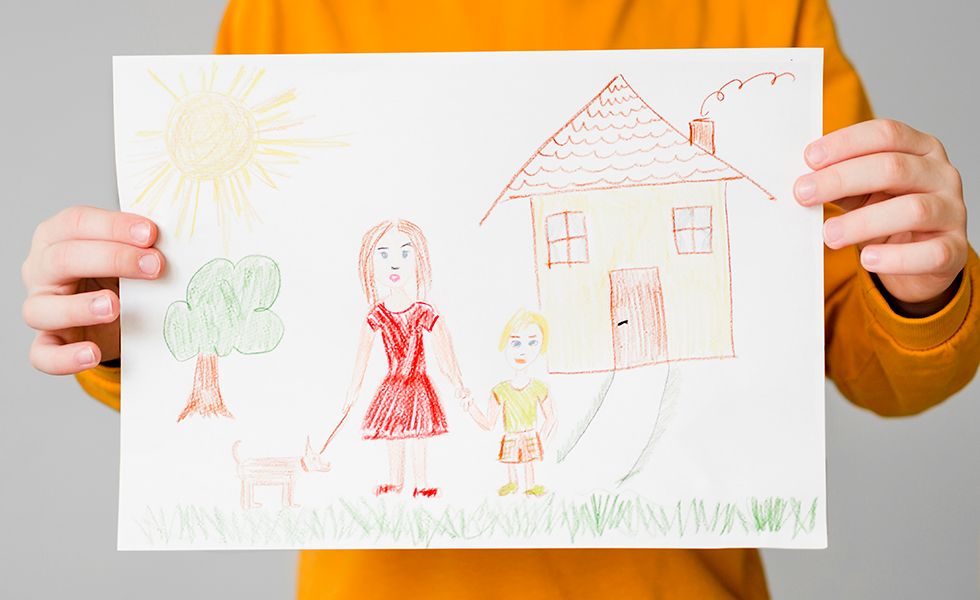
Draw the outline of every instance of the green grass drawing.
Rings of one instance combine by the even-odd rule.
[[[586,546],[592,541],[611,535],[650,539],[682,539],[686,534],[709,533],[724,536],[731,534],[789,533],[792,539],[815,529],[818,499],[808,501],[777,497],[711,504],[699,499],[667,506],[624,494],[596,493],[580,500],[553,495],[541,500],[487,500],[475,507],[433,507],[422,503],[376,499],[339,500],[323,508],[263,509],[242,510],[190,505],[166,509],[148,507],[144,516],[136,521],[151,547],[202,542],[210,546],[316,545],[341,546],[348,542],[405,544],[417,547],[429,547],[436,540],[443,542],[474,540],[519,540],[545,536],[551,541]]]

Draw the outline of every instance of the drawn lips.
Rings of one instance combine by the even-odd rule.
[[[527,361],[524,359],[520,358],[516,358],[515,361],[516,363],[521,364],[525,364]]]
[[[397,274],[391,274],[389,278],[391,282],[396,283],[400,280],[400,276]]]

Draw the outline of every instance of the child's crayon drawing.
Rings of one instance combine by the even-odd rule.
[[[268,257],[256,255],[243,258],[236,265],[225,259],[214,259],[200,268],[187,284],[186,299],[174,302],[167,310],[164,321],[163,337],[171,354],[180,362],[196,358],[192,392],[177,422],[193,414],[234,418],[225,405],[219,386],[218,358],[228,356],[234,350],[241,354],[263,354],[276,349],[284,334],[284,323],[271,309],[280,292],[280,272],[277,264]]]
[[[243,71],[240,57],[149,57],[116,59],[116,128],[121,207],[155,218],[168,268],[160,282],[123,281],[123,440],[119,543],[123,549],[655,547],[822,547],[826,542],[823,437],[821,214],[790,202],[792,182],[806,169],[801,150],[820,133],[821,55],[812,49],[754,51],[254,56]],[[135,134],[147,143],[163,141],[155,167],[131,151]],[[218,215],[196,214],[201,187],[210,189]],[[357,143],[337,152],[312,149],[343,145],[336,132],[357,132]],[[147,131],[147,123],[169,111],[166,129]]]
[[[501,440],[497,460],[507,465],[508,482],[498,489],[498,495],[505,496],[519,492],[529,496],[539,497],[546,493],[545,486],[535,483],[534,462],[544,460],[544,445],[548,443],[557,423],[553,401],[546,383],[528,375],[529,367],[547,350],[549,337],[547,322],[542,315],[521,309],[509,320],[502,333],[499,348],[513,372],[513,377],[494,386],[485,413],[470,401],[466,405],[467,411],[483,429],[492,431],[502,413],[505,433]],[[523,487],[520,481],[517,465],[523,465]],[[544,415],[543,424],[538,425],[538,410]]]

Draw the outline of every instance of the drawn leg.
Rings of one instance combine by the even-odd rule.
[[[427,453],[427,440],[423,439],[417,439],[410,442],[412,453],[412,460],[416,489],[423,489],[427,488],[427,475],[426,471]]]
[[[390,483],[377,486],[374,492],[376,496],[389,493],[401,493],[404,483],[405,445],[405,440],[388,440],[389,466],[389,479]]]

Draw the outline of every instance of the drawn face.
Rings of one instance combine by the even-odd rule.
[[[393,227],[381,237],[376,247],[374,255],[374,270],[375,280],[378,286],[391,289],[402,288],[409,284],[414,286],[416,279],[416,252],[409,237]]]
[[[525,369],[537,359],[541,352],[542,334],[540,327],[536,323],[532,323],[520,331],[516,330],[512,332],[504,350],[505,357],[509,365],[516,370]]]

